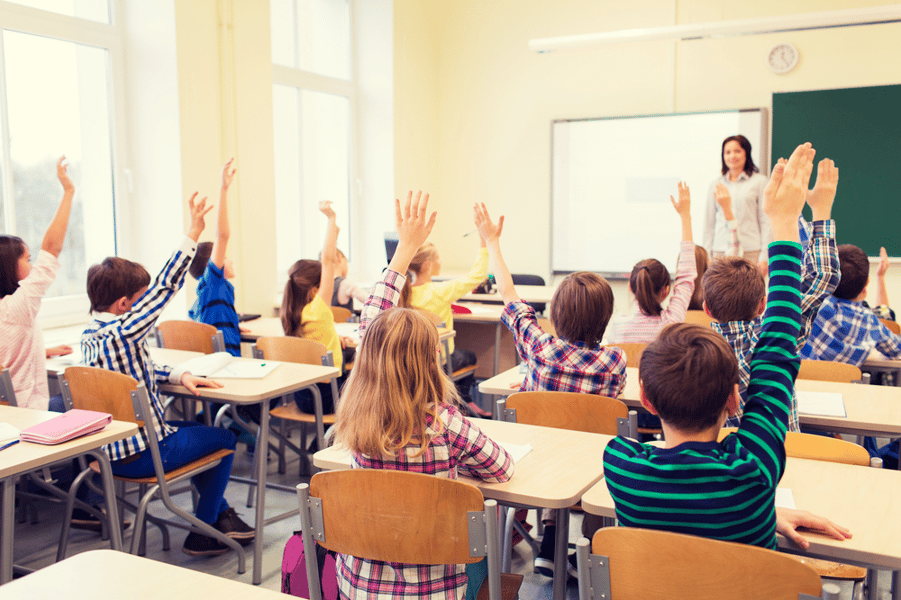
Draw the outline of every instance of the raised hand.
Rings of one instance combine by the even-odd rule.
[[[187,236],[196,242],[203,231],[205,227],[205,218],[206,214],[213,209],[213,205],[207,206],[207,197],[203,197],[200,201],[196,201],[199,192],[194,192],[189,200],[189,206],[191,222]]]
[[[330,219],[336,219],[336,214],[333,209],[331,201],[320,201],[319,204],[319,210],[326,216]]]
[[[808,193],[807,200],[807,204],[811,207],[814,220],[827,220],[831,218],[831,210],[835,198],[839,174],[839,170],[835,167],[834,163],[831,159],[825,158],[819,162],[817,170],[817,178],[813,189]]]
[[[879,266],[877,272],[877,276],[881,278],[884,277],[889,267],[889,261],[887,252],[885,248],[881,246],[880,251],[880,259]]]
[[[736,220],[732,211],[731,196],[726,186],[722,183],[718,183],[715,188],[714,193],[714,199],[723,211],[725,220],[730,221]]]
[[[797,221],[806,199],[809,181],[812,173],[815,151],[809,142],[797,147],[785,165],[777,164],[772,173],[771,178],[764,191],[764,207],[773,227],[774,239],[794,241],[798,240]],[[791,234],[790,229],[794,229],[794,235]]]
[[[68,175],[67,170],[68,164],[63,164],[67,157],[63,156],[58,160],[56,167],[57,167],[57,176],[63,187],[65,194],[74,193],[75,189],[74,185]]]
[[[389,266],[390,269],[400,273],[406,273],[410,262],[422,244],[424,244],[431,232],[436,222],[438,212],[432,212],[427,220],[429,195],[423,196],[421,190],[413,198],[413,191],[409,191],[406,200],[402,203],[400,199],[396,199],[395,203],[396,219],[396,226],[399,242]]]
[[[690,193],[688,185],[683,182],[678,182],[678,194],[679,198],[678,203],[672,195],[670,198],[673,206],[679,215],[682,217],[690,214]],[[722,186],[725,191],[725,187],[718,183],[718,187]],[[726,191],[726,195],[728,199],[728,191]]]
[[[235,159],[233,157],[228,160],[223,166],[222,171],[221,188],[227,189],[231,184],[235,175],[236,169],[231,167]]]
[[[474,222],[483,240],[488,243],[498,240],[503,230],[504,219],[503,215],[499,217],[497,224],[492,222],[484,203],[478,204],[478,203],[473,206],[474,212]]]

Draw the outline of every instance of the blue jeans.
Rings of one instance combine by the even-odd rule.
[[[164,470],[168,471],[182,466],[220,449],[235,449],[236,435],[227,429],[206,426],[193,421],[170,421],[169,424],[178,427],[178,431],[160,440],[159,448]],[[199,494],[196,513],[197,518],[206,523],[213,524],[222,512],[228,508],[228,504],[223,495],[230,476],[233,455],[228,455],[215,467],[192,477],[192,481]],[[120,461],[112,461],[112,473],[118,476],[129,477],[147,477],[155,474],[152,456],[149,448],[137,454]]]

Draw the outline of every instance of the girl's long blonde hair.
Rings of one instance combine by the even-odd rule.
[[[353,370],[342,392],[336,419],[336,437],[354,452],[373,457],[393,455],[406,446],[416,443],[419,447],[418,456],[427,449],[430,439],[427,429],[427,416],[433,416],[433,427],[440,432],[441,425],[437,418],[442,403],[459,403],[460,399],[453,384],[439,364],[437,329],[423,316],[413,309],[394,308],[381,313],[368,327],[358,350]]]

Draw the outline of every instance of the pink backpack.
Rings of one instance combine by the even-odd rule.
[[[282,570],[282,593],[304,598],[310,598],[306,567],[306,559],[301,532],[297,531],[287,542],[283,553]],[[322,600],[338,600],[339,595],[337,579],[336,556],[334,552],[328,550],[316,543],[316,558],[322,592]]]

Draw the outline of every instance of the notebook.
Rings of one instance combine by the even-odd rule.
[[[237,358],[226,352],[217,352],[212,354],[204,355],[186,361],[180,365],[187,371],[198,377],[206,377],[214,379],[233,378],[263,378],[273,371],[279,364],[271,361]]]
[[[19,438],[24,441],[48,445],[53,445],[68,441],[72,439],[97,432],[101,430],[112,421],[112,416],[108,413],[76,409],[72,409],[46,421],[23,430]]]

